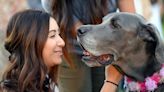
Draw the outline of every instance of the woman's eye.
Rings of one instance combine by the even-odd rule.
[[[48,35],[49,38],[53,38],[57,36],[55,35],[58,35],[57,31],[55,30],[51,30]]]
[[[53,38],[57,35],[54,34],[49,36],[51,38]]]

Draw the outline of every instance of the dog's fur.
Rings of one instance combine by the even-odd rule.
[[[139,81],[143,81],[146,77],[151,75],[155,72],[159,70],[161,67],[161,65],[164,61],[164,47],[162,40],[159,35],[158,30],[151,24],[147,23],[147,21],[141,16],[136,14],[124,13],[113,13],[104,17],[102,23],[98,25],[84,25],[79,28],[78,33],[78,37],[77,37],[79,42],[85,50],[86,50],[93,55],[86,56],[82,57],[84,62],[90,61],[90,65],[96,61],[102,64],[111,64],[113,65],[124,73],[128,76],[134,79]],[[109,56],[102,57],[104,58],[99,59],[100,57],[98,56],[104,55],[104,54]]]

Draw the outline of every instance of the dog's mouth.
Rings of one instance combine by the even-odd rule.
[[[85,51],[83,52],[88,54],[84,54],[83,58],[82,56],[82,61],[89,64],[86,64],[90,66],[92,67],[99,66],[103,66],[111,64],[114,60],[114,56],[110,54],[103,54],[99,56],[95,56],[87,51]]]
[[[110,54],[102,54],[98,56],[93,54],[92,53],[88,51],[82,46],[83,50],[84,50],[83,53],[84,54],[82,58],[82,61],[86,64],[91,67],[101,66],[105,66],[111,64],[114,60],[114,55]]]

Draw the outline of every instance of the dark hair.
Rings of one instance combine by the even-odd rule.
[[[10,52],[10,54],[11,54],[9,59],[10,63],[8,68],[5,72],[2,81],[3,79],[3,84],[6,89],[14,90],[16,92],[43,92],[43,89],[42,89],[46,75],[47,71],[47,68],[43,61],[42,52],[49,33],[49,23],[50,15],[47,13],[41,11],[33,10],[24,10],[26,11],[19,12],[12,16],[7,27],[7,32],[5,42],[5,46],[6,50]]]
[[[77,37],[76,36],[76,33],[74,23],[73,17],[76,16],[77,19],[84,24],[97,24],[102,22],[102,17],[106,15],[108,12],[109,11],[107,7],[107,0],[53,0],[52,5],[52,14],[56,19],[59,25],[61,33],[61,35],[64,40],[66,44],[63,51],[64,51],[64,56],[67,60],[72,66],[72,55],[71,57],[69,53],[68,55],[68,48],[73,48],[71,44],[70,44],[68,39]]]

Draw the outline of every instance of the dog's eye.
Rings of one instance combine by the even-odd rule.
[[[113,29],[117,28],[121,28],[122,27],[118,24],[118,20],[114,18],[111,20],[111,24],[110,24]]]

